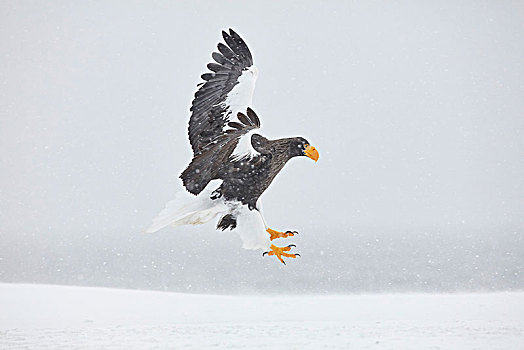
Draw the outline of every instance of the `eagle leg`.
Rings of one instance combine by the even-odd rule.
[[[268,227],[266,231],[270,234],[270,239],[271,241],[278,238],[285,238],[293,236],[299,233],[296,231],[288,231],[284,232],[276,231]]]
[[[292,244],[285,247],[278,247],[274,245],[271,245],[271,251],[263,253],[263,256],[267,254],[269,256],[275,255],[284,265],[286,264],[282,258],[282,257],[295,258],[301,254],[295,253],[297,254],[293,254],[285,253],[291,249],[291,247],[297,247],[293,244]]]

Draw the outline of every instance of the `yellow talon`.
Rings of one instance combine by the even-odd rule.
[[[294,231],[293,232],[291,231],[282,232],[274,230],[270,228],[269,227],[266,231],[270,234],[270,239],[271,241],[278,238],[285,238],[293,236],[296,234],[298,234],[298,232]]]
[[[284,259],[283,261],[282,257],[295,258],[301,254],[293,254],[285,253],[291,249],[291,247],[295,247],[295,245],[291,244],[291,245],[284,247],[278,247],[274,245],[271,245],[271,251],[267,252],[264,252],[263,255],[267,254],[270,256],[274,255],[284,264],[285,264]]]

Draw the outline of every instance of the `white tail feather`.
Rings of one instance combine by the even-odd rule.
[[[168,202],[163,210],[153,219],[153,223],[146,231],[146,233],[153,233],[167,226],[176,226],[192,224],[192,225],[203,224],[214,218],[218,214],[225,211],[227,209],[222,200],[214,201],[210,199],[210,192],[217,187],[215,183],[210,183],[203,192],[196,197],[184,190],[177,192],[174,199]]]

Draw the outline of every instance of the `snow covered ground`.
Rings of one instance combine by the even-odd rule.
[[[524,349],[524,293],[452,294],[333,295],[329,296],[308,295],[232,296],[203,295],[96,288],[40,285],[0,284],[0,349],[73,349],[78,348],[103,349],[204,349],[208,348],[269,349]]]

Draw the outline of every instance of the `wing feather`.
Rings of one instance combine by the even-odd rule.
[[[209,63],[208,65],[207,63],[207,68],[212,71],[215,72],[217,72],[222,71],[226,69],[225,67],[219,64],[215,63]]]
[[[252,125],[257,127],[258,129],[261,126],[260,121],[256,113],[249,107],[247,109],[247,115],[251,121]]]
[[[234,67],[235,63],[222,55],[216,52],[213,52],[212,54],[212,58],[219,64],[229,69],[231,69]]]
[[[223,57],[226,57],[231,60],[237,61],[237,62],[239,61],[234,52],[228,47],[222,43],[218,43],[217,47],[221,54],[225,56]]]
[[[248,118],[247,116],[240,112],[238,112],[237,117],[239,121],[243,124],[247,126],[251,126],[251,122]]]
[[[241,56],[245,57],[247,61],[252,62],[252,55],[243,39],[234,31],[230,28],[230,34],[233,39],[237,44],[238,46],[242,48],[241,52]]]

